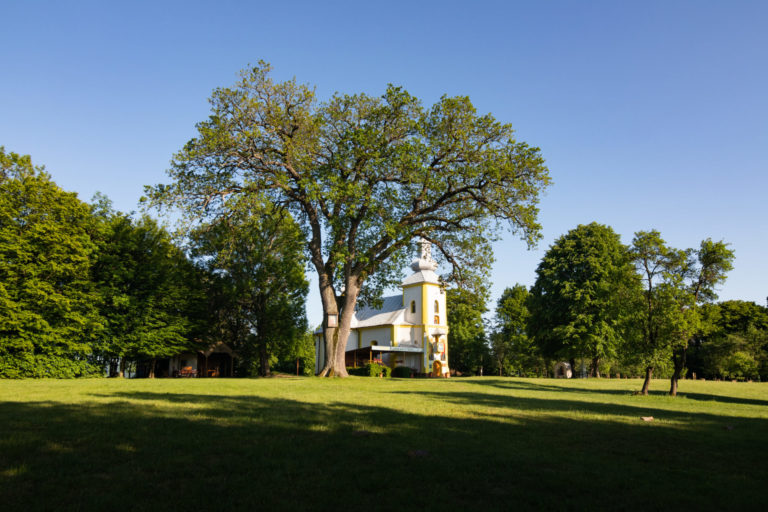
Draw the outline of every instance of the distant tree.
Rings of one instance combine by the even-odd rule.
[[[314,374],[315,350],[314,335],[311,330],[307,330],[302,336],[297,336],[279,346],[277,354],[277,368],[286,373],[295,373],[298,375],[310,376]]]
[[[126,360],[131,359],[151,359],[149,376],[154,377],[155,359],[173,356],[184,351],[200,347],[204,321],[202,276],[180,249],[173,244],[169,233],[148,216],[133,221],[128,215],[104,210],[104,201],[97,212],[102,220],[101,234],[97,237],[98,250],[91,272],[93,281],[100,294],[100,310],[105,326],[98,349],[105,358],[120,358],[120,377],[124,374]]]
[[[629,306],[636,300],[639,284],[627,247],[622,244],[618,235],[608,226],[592,223],[588,225],[580,225],[559,238],[548,250],[537,269],[537,279],[531,291],[529,331],[542,354],[548,358],[563,358],[588,357],[592,364],[592,375],[599,377],[599,362],[606,357],[614,357],[623,338],[632,310]]]
[[[728,271],[732,270],[734,254],[723,241],[714,242],[710,239],[703,240],[698,249],[685,251],[687,258],[677,258],[670,271],[672,283],[676,292],[675,297],[677,304],[677,342],[674,346],[672,357],[674,369],[670,385],[670,395],[677,396],[678,382],[686,363],[687,349],[697,331],[702,329],[699,305],[717,300],[716,287],[726,280]]]
[[[300,345],[308,326],[305,315],[305,299],[309,288],[304,273],[305,263],[301,232],[288,211],[272,203],[264,196],[243,196],[232,199],[229,206],[230,215],[201,226],[191,234],[192,253],[209,272],[217,276],[221,302],[218,316],[222,331],[233,335],[231,341],[249,368],[252,362],[258,360],[258,374],[264,376],[270,374],[270,361],[278,355],[293,352],[300,358],[305,351]]]
[[[497,303],[495,314],[495,330],[492,340],[492,348],[498,364],[500,373],[528,375],[534,372],[538,373],[542,362],[536,353],[536,349],[527,333],[528,324],[530,316],[528,308],[529,294],[528,289],[523,285],[517,283],[514,287],[505,289]]]
[[[450,363],[451,367],[463,373],[479,373],[482,367],[490,362],[487,340],[482,316],[487,310],[484,296],[463,288],[449,288],[447,292],[446,300],[448,315],[447,320],[450,327]]]
[[[216,89],[211,99],[212,115],[198,126],[198,134],[175,156],[170,173],[173,183],[149,189],[151,203],[180,206],[189,218],[217,218],[229,215],[230,197],[267,194],[274,203],[286,206],[301,225],[305,249],[317,273],[324,316],[325,361],[321,376],[346,376],[344,353],[358,299],[375,301],[384,289],[399,282],[413,241],[421,237],[435,244],[438,259],[452,266],[451,281],[469,283],[468,274],[487,272],[492,259],[491,240],[504,224],[532,245],[540,237],[536,206],[539,192],[551,182],[539,149],[515,140],[511,126],[497,122],[491,115],[479,115],[467,97],[442,98],[429,109],[401,88],[390,86],[381,97],[338,94],[319,104],[312,89],[293,80],[277,83],[270,76],[270,65],[263,63],[242,73],[242,80],[233,88]],[[338,319],[338,328],[327,323],[330,315]]]
[[[101,374],[101,369],[90,357],[92,343],[102,329],[101,319],[95,306],[95,296],[89,278],[91,259],[95,249],[90,236],[93,225],[90,208],[73,193],[65,192],[56,185],[42,167],[33,166],[30,156],[21,156],[0,147],[0,377],[75,377]]]
[[[642,303],[638,309],[637,324],[639,335],[631,347],[632,353],[644,368],[645,377],[641,392],[647,396],[654,369],[671,358],[679,306],[675,298],[675,287],[669,283],[670,270],[678,260],[684,259],[685,255],[668,247],[658,231],[636,232],[632,246],[632,256],[643,283],[643,296]]]
[[[696,335],[700,336],[708,330],[708,325],[703,320],[699,306],[716,298],[715,287],[724,281],[727,273],[732,267],[733,252],[722,242],[713,242],[709,239],[702,241],[698,249],[677,250],[668,247],[658,231],[636,232],[632,252],[635,263],[644,283],[644,303],[641,324],[641,341],[635,348],[646,368],[646,378],[641,392],[647,394],[653,369],[661,357],[671,357],[673,365],[670,388],[670,395],[677,395],[678,381],[686,365],[687,350]]]
[[[752,302],[734,300],[715,304],[705,304],[701,309],[704,323],[711,326],[708,332],[698,335],[691,346],[692,353],[688,360],[690,369],[700,375],[709,378],[752,379],[768,380],[768,308],[758,305]]]

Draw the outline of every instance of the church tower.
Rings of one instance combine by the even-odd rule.
[[[422,340],[422,371],[437,376],[449,376],[447,336],[448,332],[445,290],[436,274],[437,264],[431,257],[431,243],[422,239],[420,258],[413,261],[411,267],[414,273],[403,281],[401,285],[403,292],[403,305],[405,309],[405,320],[416,327],[415,332]]]

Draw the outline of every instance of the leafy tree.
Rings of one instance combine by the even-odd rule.
[[[301,232],[288,211],[259,196],[241,196],[231,199],[229,206],[230,214],[200,227],[192,233],[193,253],[208,270],[217,276],[221,291],[219,309],[220,332],[231,334],[230,340],[249,372],[253,361],[258,360],[258,373],[263,376],[270,375],[270,360],[279,354],[306,358],[306,348],[302,344],[307,327],[305,315],[305,300],[308,288],[304,272],[305,262]]]
[[[702,241],[698,249],[677,250],[668,247],[658,231],[639,232],[634,236],[632,253],[635,263],[644,283],[644,305],[641,323],[642,339],[635,348],[646,368],[646,378],[641,392],[646,395],[653,370],[661,358],[672,357],[673,371],[671,378],[670,393],[674,397],[677,393],[678,381],[686,364],[687,350],[695,335],[701,335],[709,329],[702,316],[699,305],[716,299],[715,287],[725,280],[727,271],[732,268],[733,253],[724,242],[713,242],[709,239]]]
[[[588,357],[592,363],[592,374],[599,377],[599,363],[602,358],[615,356],[627,325],[631,310],[628,306],[634,302],[638,289],[638,281],[626,247],[620,241],[620,237],[608,226],[592,223],[588,225],[580,225],[559,238],[547,252],[537,269],[537,279],[531,291],[529,327],[538,347],[546,357],[559,357],[563,358]]]
[[[103,203],[96,211],[102,221],[101,234],[96,238],[99,249],[92,268],[92,278],[100,293],[100,308],[105,327],[98,349],[102,356],[121,359],[120,376],[124,374],[126,359],[151,359],[149,377],[154,377],[155,359],[169,357],[183,351],[198,348],[202,331],[203,309],[202,276],[180,249],[172,243],[170,234],[152,219],[145,216],[135,221],[125,214],[113,212]]]
[[[528,305],[530,299],[528,289],[523,285],[517,283],[514,287],[505,289],[497,304],[495,317],[496,331],[492,339],[493,352],[496,357],[499,368],[499,373],[527,375],[539,372],[543,363],[537,352],[532,340],[527,333],[530,316]]]
[[[674,369],[670,385],[670,395],[677,396],[678,381],[686,364],[687,349],[694,335],[702,328],[700,311],[698,305],[716,300],[715,288],[726,280],[728,271],[732,270],[733,252],[724,241],[714,242],[710,239],[703,240],[698,249],[685,251],[687,258],[677,258],[670,271],[675,297],[677,318],[675,323],[678,327],[672,357]]]
[[[702,376],[709,378],[754,379],[768,380],[768,308],[756,304],[752,302],[734,300],[715,304],[705,304],[701,309],[704,323],[711,326],[708,333],[697,336],[691,346],[692,352],[688,362],[691,370]]]
[[[398,283],[413,240],[420,236],[436,245],[439,259],[450,264],[453,282],[475,283],[473,273],[486,273],[492,258],[491,241],[504,224],[532,245],[540,237],[536,206],[539,192],[551,182],[538,148],[514,140],[511,125],[499,123],[490,115],[478,115],[467,97],[443,97],[429,109],[400,87],[389,86],[381,97],[335,94],[328,102],[318,102],[312,89],[293,80],[277,83],[269,76],[270,66],[264,63],[243,72],[237,86],[214,91],[211,117],[197,126],[198,134],[175,156],[170,173],[173,183],[148,189],[152,204],[181,206],[188,219],[227,216],[232,196],[268,195],[274,203],[286,206],[300,223],[309,260],[317,272],[324,313],[325,363],[320,375],[347,376],[343,355],[359,296],[365,302],[375,301],[386,287]],[[328,323],[329,314],[338,319],[338,328]]]
[[[459,288],[447,289],[446,299],[448,315],[447,321],[450,326],[450,363],[451,367],[463,373],[479,373],[482,367],[490,361],[484,325],[482,316],[486,310],[484,295],[479,295],[470,290]]]
[[[677,262],[685,261],[685,254],[668,247],[657,230],[646,232],[637,232],[633,240],[632,256],[643,283],[643,301],[637,318],[640,334],[636,342],[632,344],[632,352],[645,369],[645,379],[640,393],[647,396],[654,369],[671,358],[675,336],[676,323],[679,319],[677,313],[681,310],[675,298],[676,289],[671,280],[671,270]]]
[[[93,225],[89,206],[78,199],[76,194],[62,191],[41,167],[33,166],[30,156],[21,156],[0,147],[0,377],[73,377],[99,374],[102,370],[90,360],[91,343],[102,328],[88,274],[94,247],[90,235]]]

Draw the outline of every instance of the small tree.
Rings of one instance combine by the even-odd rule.
[[[381,97],[336,94],[328,102],[318,103],[312,89],[293,80],[277,83],[271,79],[269,65],[264,63],[245,71],[235,87],[216,90],[211,98],[212,112],[208,120],[198,124],[198,134],[174,158],[170,172],[173,183],[148,190],[153,203],[180,206],[188,218],[227,216],[230,206],[229,197],[265,194],[276,204],[287,206],[301,225],[306,252],[317,274],[324,315],[323,326],[326,360],[320,374],[346,376],[344,352],[358,298],[374,302],[385,288],[398,282],[412,242],[420,236],[436,245],[439,259],[451,265],[453,282],[471,282],[468,273],[487,271],[492,258],[491,242],[504,224],[532,245],[538,240],[540,227],[536,221],[538,195],[551,182],[538,148],[514,140],[512,126],[498,122],[490,115],[478,115],[467,97],[443,98],[426,110],[417,99],[399,87],[389,86]]]
[[[490,360],[482,315],[486,312],[485,297],[464,289],[455,288],[447,290],[446,298],[450,333],[451,367],[461,372],[469,372],[478,373],[483,365]]]
[[[529,295],[528,289],[523,285],[517,283],[514,287],[505,289],[497,304],[495,318],[495,333],[492,339],[492,346],[498,362],[500,375],[504,370],[507,374],[514,372],[527,375],[533,371],[538,371],[541,365],[531,338],[527,334],[528,325],[530,314],[528,309]]]

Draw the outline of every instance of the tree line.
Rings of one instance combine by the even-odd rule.
[[[303,253],[296,242],[298,226],[281,208],[255,197],[241,204],[227,217],[186,231],[182,247],[168,230],[149,217],[116,212],[107,198],[98,194],[90,205],[58,187],[42,167],[34,166],[30,157],[0,149],[0,378],[124,375],[125,370],[143,362],[153,377],[154,361],[188,351],[202,350],[223,341],[236,351],[235,367],[239,375],[267,375],[274,366],[295,371],[298,365],[311,374],[314,361],[312,339],[308,334],[304,308],[307,286]]]
[[[653,376],[670,378],[670,394],[677,394],[677,381],[685,376],[713,379],[764,380],[768,378],[768,308],[747,301],[728,301],[717,303],[717,289],[726,279],[734,258],[733,251],[722,241],[703,240],[697,248],[679,249],[669,246],[656,230],[637,232],[629,245],[624,245],[610,226],[593,223],[578,226],[556,240],[545,254],[536,271],[536,281],[530,289],[518,284],[505,290],[496,305],[493,320],[487,326],[483,319],[487,297],[462,290],[449,290],[449,318],[452,340],[452,367],[467,373],[494,373],[500,375],[549,376],[556,361],[569,362],[576,375],[583,369],[591,376],[641,376],[645,378],[641,393],[647,394]]]

